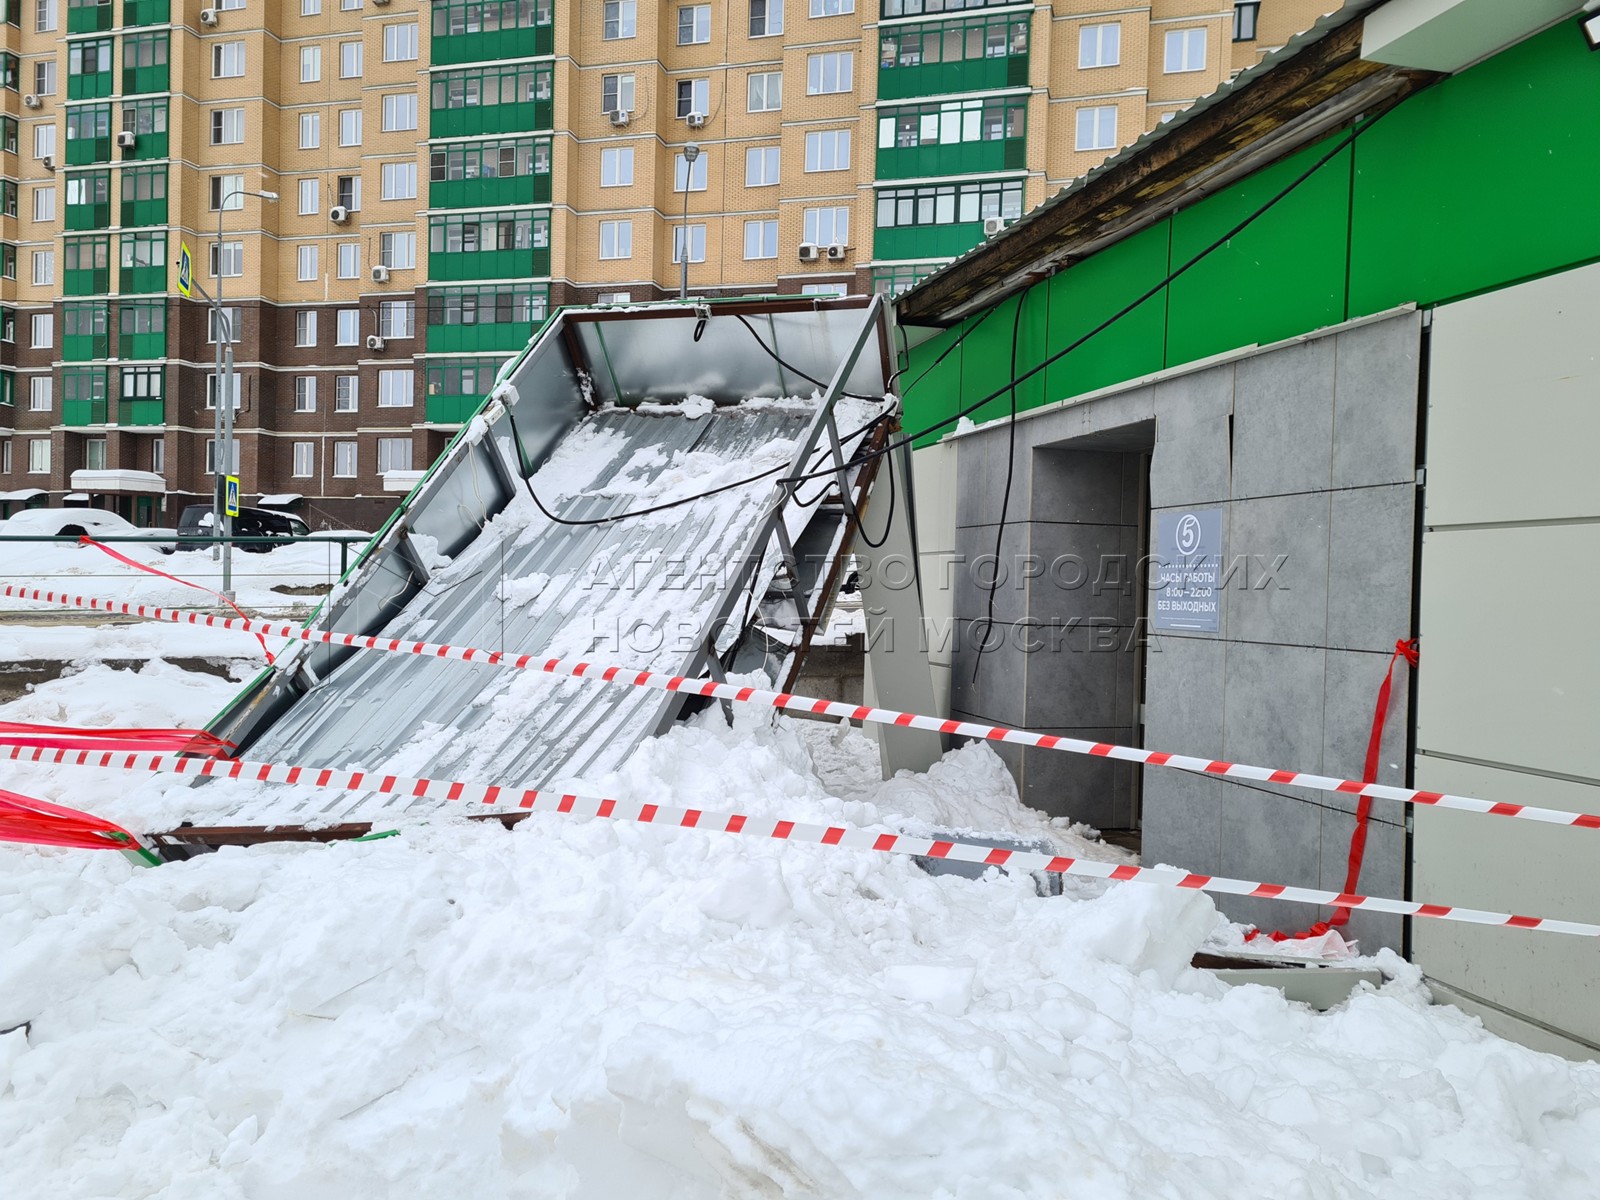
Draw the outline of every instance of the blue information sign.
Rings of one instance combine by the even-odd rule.
[[[1220,629],[1222,547],[1222,509],[1215,507],[1157,514],[1156,574],[1153,586],[1152,625],[1155,630],[1175,630],[1217,633]]]

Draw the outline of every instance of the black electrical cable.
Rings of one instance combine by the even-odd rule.
[[[1003,540],[1015,467],[1017,411],[1017,390],[1015,381],[1010,388],[1008,454],[1007,468],[997,531],[993,573],[988,591],[986,615],[982,623],[984,633],[977,640],[972,679],[976,683],[983,656],[988,648],[988,639],[994,625],[994,614],[997,592],[1000,585]],[[1010,376],[1016,381],[1021,317],[1027,294],[1026,290],[1017,296],[1011,345]]]
[[[785,360],[772,348],[768,346],[757,330],[742,314],[734,313],[732,315],[746,328],[763,352],[782,368],[825,391],[830,385],[801,370]],[[870,397],[841,390],[841,396],[873,403],[879,402],[882,397]]]
[[[909,445],[972,414],[1071,353],[1150,300],[1285,199],[1346,148],[1391,112],[1391,108],[1353,129],[1322,156],[1250,214],[1142,294],[1065,347],[1047,357],[1006,384],[956,412],[867,454],[866,458],[882,456]],[[568,520],[551,513],[534,494],[535,504],[546,517],[559,524],[578,526],[601,525],[668,510],[774,477],[783,469],[777,467],[707,491],[652,507],[586,520]],[[981,317],[953,340],[906,389],[916,386],[997,309],[992,306]],[[834,473],[831,468],[778,479],[792,490],[796,485]]]
[[[872,541],[865,531],[864,525],[857,513],[857,532],[862,542],[870,549],[881,549],[886,543],[889,537],[895,513],[895,459],[891,454],[886,460],[889,477],[889,503],[882,538],[876,542]]]

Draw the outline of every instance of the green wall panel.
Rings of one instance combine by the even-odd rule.
[[[1162,221],[1048,281],[1051,354],[1070,344],[1166,277],[1169,259],[1169,222]],[[1167,298],[1164,289],[1046,370],[1046,400],[1053,402],[1163,368]]]
[[[1600,227],[1592,217],[1600,183],[1600,56],[1588,51],[1575,22],[1564,21],[1544,33],[1427,90],[1389,114],[1357,143],[1350,303],[1352,316],[1378,311],[1403,302],[1445,300],[1600,257]]]
[[[1347,148],[1241,233],[1206,256],[1171,285],[1165,365],[1175,365],[1245,345],[1270,342],[1345,320],[1345,281],[1348,256],[1351,150]],[[1176,269],[1264,204],[1329,151],[1326,143],[1314,145],[1173,216],[1170,268]]]
[[[910,364],[900,382],[905,409],[903,423],[905,432],[911,433],[950,415],[958,409],[961,390],[963,344],[950,352],[937,366],[931,365],[961,333],[966,325],[959,325],[943,331],[912,348]],[[920,445],[932,444],[952,429],[947,426],[915,444]]]

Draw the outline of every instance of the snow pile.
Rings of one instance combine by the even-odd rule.
[[[1592,1197],[1600,1186],[1600,1067],[1570,1065],[1494,1039],[1457,1011],[1431,1008],[1409,967],[1389,959],[1400,980],[1320,1016],[1260,987],[1229,989],[1187,963],[1220,919],[1205,895],[1128,884],[1039,899],[1028,879],[928,877],[899,857],[546,815],[505,830],[447,818],[369,843],[236,849],[146,871],[115,855],[0,849],[0,1030],[0,1191],[8,1197],[119,1196],[288,1198],[422,1196],[693,1200],[718,1197],[1289,1197]],[[863,736],[753,713],[728,730],[715,708],[639,752],[604,783],[613,794],[870,824],[894,813],[976,829],[1023,828],[1030,818],[988,746],[960,750],[927,775],[874,786]],[[1070,854],[1096,850],[1052,825],[1043,830]],[[78,802],[107,809],[120,800],[110,788]]]

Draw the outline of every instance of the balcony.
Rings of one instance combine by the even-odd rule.
[[[167,62],[154,65],[124,68],[122,75],[122,91],[124,95],[164,92],[169,90],[170,71]]]
[[[70,137],[66,139],[66,162],[68,166],[79,166],[111,162],[112,139],[108,135],[103,137]]]
[[[875,229],[873,256],[877,260],[922,259],[933,257],[955,257],[971,249],[983,239],[983,222],[978,221],[938,225],[906,226]]]
[[[166,339],[164,330],[155,332],[139,333],[120,333],[118,343],[119,357],[124,360],[158,360],[166,357]]]
[[[941,176],[972,175],[1026,167],[1026,136],[999,139],[880,148],[876,154],[876,172],[880,179],[931,178]]]
[[[426,349],[428,353],[469,353],[519,350],[527,345],[534,331],[542,322],[526,322],[462,324],[429,324],[426,333]]]
[[[442,425],[459,425],[469,421],[484,401],[483,395],[453,395],[439,394],[426,397],[425,415],[427,423]]]
[[[85,362],[107,358],[109,354],[110,338],[105,334],[80,334],[76,335],[64,335],[62,341],[62,357],[64,362]]]
[[[93,296],[110,294],[110,268],[106,267],[67,269],[63,271],[63,294],[69,296]]]
[[[167,292],[167,266],[163,263],[149,266],[123,266],[120,271],[119,280],[119,291],[126,294],[151,294]]]
[[[158,398],[135,399],[122,399],[118,406],[118,423],[123,426],[159,426],[164,424],[164,400]]]
[[[65,229],[69,231],[89,231],[109,228],[110,206],[109,202],[65,204]]]
[[[488,177],[434,182],[429,185],[429,206],[437,208],[480,208],[545,203],[550,203],[552,193],[550,172],[518,176]]]
[[[68,427],[81,427],[105,425],[108,421],[108,403],[105,398],[98,399],[65,399],[62,406],[63,424]]]
[[[121,203],[121,225],[126,228],[166,225],[168,217],[168,206],[166,196],[157,199],[137,200],[124,199]]]
[[[113,26],[113,8],[109,0],[93,3],[69,3],[68,11],[67,32],[71,34],[91,33],[110,30]]]
[[[170,0],[123,0],[123,22],[125,26],[141,26],[167,24],[170,20]]]
[[[114,73],[108,70],[89,74],[68,75],[68,100],[84,100],[110,97],[113,93],[115,78]]]
[[[505,61],[554,54],[553,24],[544,24],[531,27],[444,35],[435,34],[431,39],[432,62],[436,65]]]
[[[431,136],[441,138],[512,133],[553,128],[553,100],[545,99],[483,106],[472,105],[456,108],[435,108],[431,110]]]
[[[429,255],[429,279],[446,281],[536,277],[548,276],[550,268],[550,250],[546,248],[465,252],[450,252]]]
[[[946,62],[935,62],[912,66],[879,67],[878,92],[880,100],[892,100],[1025,86],[1029,83],[1029,57],[1026,53],[1000,56],[975,58]]]

